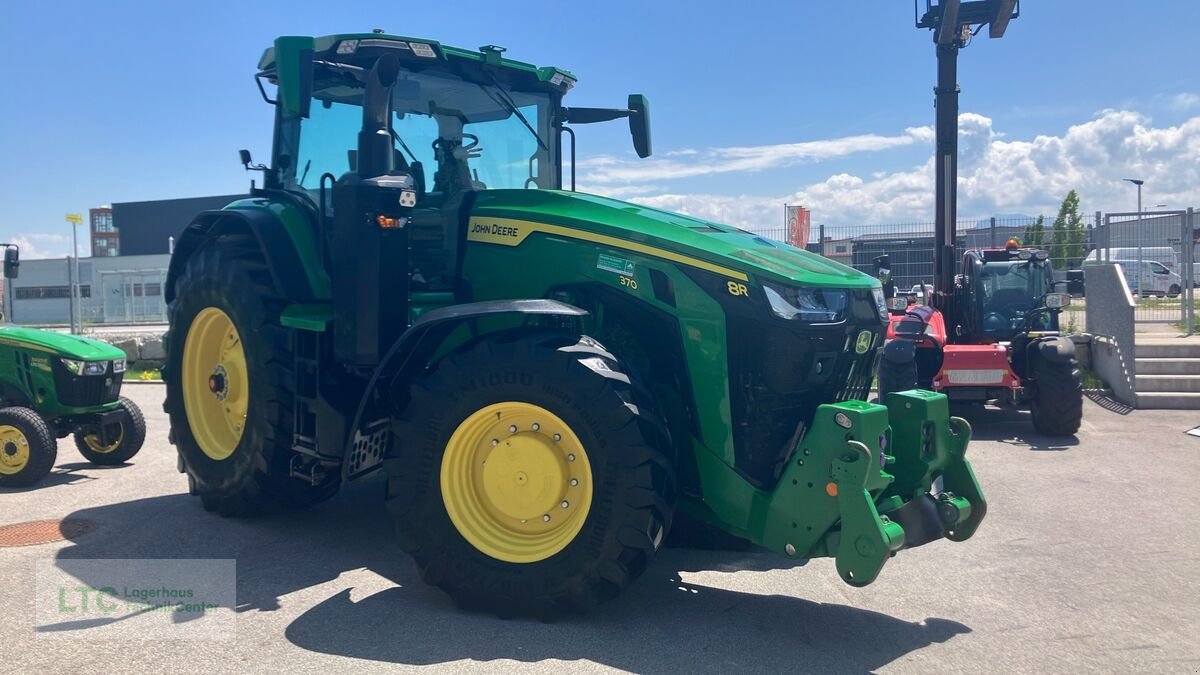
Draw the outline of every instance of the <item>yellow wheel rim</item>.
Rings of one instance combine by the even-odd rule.
[[[112,443],[108,445],[102,445],[100,438],[97,434],[91,434],[84,436],[84,442],[91,450],[98,453],[107,454],[112,452],[119,448],[123,440],[124,432],[123,424],[116,440]]]
[[[440,480],[443,502],[449,516],[459,533],[474,547],[492,558],[513,563],[531,563],[549,558],[564,549],[581,531],[591,506],[593,490],[592,473],[588,457],[577,435],[558,417],[539,406],[518,402],[503,402],[487,406],[468,416],[455,430],[446,447],[441,465]]]
[[[242,437],[246,423],[249,395],[247,363],[239,333],[229,316],[219,308],[209,307],[198,313],[192,322],[185,341],[182,364],[182,388],[186,414],[191,433],[206,456],[217,461],[225,460],[234,453]]]
[[[0,425],[0,474],[11,475],[18,473],[25,468],[29,460],[29,441],[17,427],[9,425]]]

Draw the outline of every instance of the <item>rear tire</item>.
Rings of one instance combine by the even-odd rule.
[[[57,443],[46,422],[31,408],[15,406],[0,409],[0,487],[24,487],[32,485],[43,479],[55,465],[57,454]]]
[[[1180,285],[1172,284],[1169,288],[1166,294],[1168,298],[1175,298],[1179,296],[1181,292]]]
[[[226,516],[253,514],[277,504],[294,509],[309,506],[332,496],[340,486],[340,475],[331,475],[315,486],[290,477],[294,374],[294,356],[289,331],[279,324],[279,316],[287,301],[276,292],[264,259],[251,236],[225,235],[209,242],[189,257],[175,285],[175,298],[169,306],[170,328],[167,341],[167,360],[161,373],[168,389],[164,409],[169,415],[175,445],[184,463],[192,493],[200,497],[205,509]],[[215,409],[209,395],[221,404]]]
[[[1030,406],[1033,426],[1040,433],[1050,436],[1069,436],[1077,433],[1081,424],[1083,409],[1083,397],[1080,371],[1074,358],[1065,363],[1055,363],[1039,358],[1033,360],[1036,392]]]
[[[670,528],[675,498],[675,476],[669,460],[670,444],[651,406],[641,400],[621,362],[591,338],[546,334],[509,335],[485,339],[447,358],[411,389],[411,401],[394,427],[398,444],[384,464],[388,477],[387,500],[404,549],[414,556],[423,580],[444,590],[461,606],[508,616],[524,615],[551,616],[589,608],[615,596],[645,570]],[[526,502],[508,496],[524,487],[526,474],[542,497]],[[533,457],[558,457],[538,465]],[[469,461],[460,461],[465,446]]]
[[[93,464],[106,466],[123,464],[137,454],[144,443],[146,430],[144,418],[137,405],[125,397],[120,397],[120,408],[124,414],[121,424],[120,438],[110,446],[102,447],[96,434],[84,434],[78,431],[74,435],[75,445],[83,457]]]

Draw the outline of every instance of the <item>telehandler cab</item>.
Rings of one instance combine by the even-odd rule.
[[[267,505],[306,506],[332,496],[344,482],[384,469],[388,503],[404,549],[414,556],[423,576],[463,605],[511,615],[581,610],[614,596],[643,572],[665,539],[677,510],[694,520],[796,559],[832,555],[843,581],[868,585],[895,552],[939,539],[966,540],[983,520],[987,504],[965,458],[970,426],[948,414],[945,396],[929,392],[893,393],[882,406],[865,402],[886,323],[886,306],[877,280],[821,257],[723,225],[562,188],[564,172],[574,173],[574,125],[627,118],[638,155],[651,154],[647,101],[634,94],[621,109],[565,107],[562,99],[577,82],[572,72],[509,60],[494,45],[472,51],[380,32],[277,39],[259,63],[258,82],[276,117],[270,166],[243,164],[263,173],[263,187],[221,210],[201,213],[179,239],[165,288],[170,310],[166,404],[181,469],[206,509],[237,516]],[[564,163],[563,135],[571,138],[570,161]]]

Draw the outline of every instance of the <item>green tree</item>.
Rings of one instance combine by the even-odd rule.
[[[1071,190],[1064,199],[1053,224],[1051,256],[1054,268],[1059,269],[1077,268],[1085,255],[1083,219],[1079,212],[1079,198],[1076,190]]]
[[[1039,215],[1036,221],[1026,226],[1022,241],[1022,245],[1027,247],[1040,248],[1044,245],[1044,240],[1045,236],[1044,229],[1044,217]]]

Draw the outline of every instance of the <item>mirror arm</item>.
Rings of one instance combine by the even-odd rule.
[[[611,121],[632,116],[637,112],[630,109],[584,108],[563,108],[566,122],[574,124],[587,124]]]

